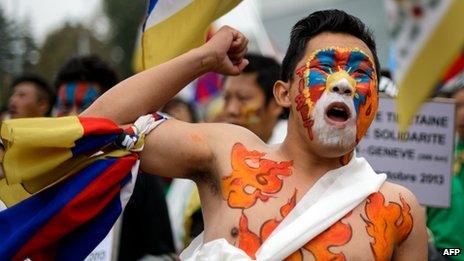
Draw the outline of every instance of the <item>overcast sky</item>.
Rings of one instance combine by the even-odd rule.
[[[101,0],[0,0],[0,5],[4,11],[5,14],[11,19],[22,21],[29,19],[31,28],[34,36],[41,43],[48,32],[60,27],[65,21],[83,21],[85,24],[85,20],[90,18],[94,14],[100,10],[100,4]]]
[[[18,21],[22,21],[29,19],[32,32],[36,40],[41,44],[49,32],[60,27],[66,21],[82,22],[85,24],[94,24],[92,23],[85,23],[101,11],[101,0],[0,0],[0,5],[8,17]],[[240,15],[241,11],[237,10],[227,19],[222,19],[221,24],[229,24],[244,30],[249,22],[244,21],[243,16],[239,18],[235,17]],[[249,0],[245,0],[240,6],[239,9],[243,8],[248,5]]]

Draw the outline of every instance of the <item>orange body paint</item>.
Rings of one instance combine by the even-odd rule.
[[[274,194],[281,190],[283,182],[279,176],[291,176],[292,161],[281,162],[277,162],[263,158],[265,154],[257,151],[248,151],[242,143],[236,143],[233,147],[232,151],[231,162],[233,171],[230,175],[224,178],[222,182],[223,192],[223,196],[227,201],[230,207],[245,209],[254,205],[258,199],[265,202]],[[247,163],[248,161],[258,165],[252,166]]]
[[[366,232],[375,240],[371,244],[371,248],[377,261],[386,260],[390,260],[393,253],[394,247],[404,241],[410,233],[413,227],[413,220],[410,211],[410,207],[400,194],[401,207],[398,203],[391,202],[386,205],[384,196],[379,192],[370,195],[365,206],[365,210],[367,218],[363,220],[366,222]]]

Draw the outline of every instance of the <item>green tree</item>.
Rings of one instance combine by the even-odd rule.
[[[145,12],[146,0],[135,0],[131,1],[123,0],[103,0],[103,9],[109,20],[111,28],[110,37],[109,41],[115,50],[122,50],[122,58],[120,64],[118,64],[119,70],[121,77],[128,77],[133,73],[132,64],[133,54],[139,28],[145,16]]]
[[[67,22],[64,26],[49,34],[46,38],[39,52],[39,60],[36,67],[36,72],[43,76],[48,80],[52,82],[58,70],[66,61],[72,57],[79,55],[96,54],[104,60],[111,64],[109,57],[109,50],[106,43],[97,39],[92,31],[80,24],[73,25]]]
[[[17,45],[19,46],[20,50],[18,54],[19,67],[22,72],[33,72],[38,61],[38,46],[35,40],[32,35],[29,24],[28,22],[25,22],[15,26],[16,27],[15,32],[17,32]]]
[[[8,96],[7,86],[8,84],[8,75],[10,68],[9,62],[12,59],[11,44],[12,39],[10,29],[10,25],[4,15],[2,8],[0,6],[0,109],[3,109],[5,107]]]
[[[13,77],[20,74],[33,71],[34,65],[37,61],[37,46],[32,36],[28,21],[21,22],[8,19],[4,14],[2,9],[0,7],[0,109],[4,109],[6,107],[10,92],[9,88]]]

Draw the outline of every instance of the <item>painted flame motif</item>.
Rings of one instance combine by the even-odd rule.
[[[346,244],[350,241],[352,234],[352,229],[350,225],[346,224],[339,220],[334,224],[326,230],[307,243],[303,248],[311,252],[315,260],[345,260],[345,256],[342,252],[338,253],[334,253],[330,251],[330,247],[338,246],[342,246]],[[350,211],[344,218],[345,218],[351,215]]]
[[[413,225],[413,220],[410,211],[410,207],[400,194],[401,205],[392,201],[386,205],[384,196],[379,192],[370,195],[365,206],[365,210],[367,219],[363,218],[366,223],[366,232],[375,240],[371,244],[371,248],[377,261],[384,260],[390,260],[394,250],[394,246],[399,244],[405,240],[411,232]]]
[[[228,205],[233,208],[238,208],[245,209],[254,205],[258,199],[264,202],[268,200],[274,194],[281,190],[283,182],[280,176],[291,176],[292,161],[278,162],[262,158],[266,154],[256,151],[248,151],[242,143],[236,143],[233,147],[232,152],[231,161],[233,172],[228,176],[222,179],[223,197],[228,201]],[[248,163],[256,164],[256,166],[250,166]]]
[[[275,219],[266,220],[261,227],[260,232],[260,237],[256,234],[249,230],[248,223],[248,219],[242,211],[242,213],[239,224],[239,248],[245,251],[250,257],[255,258],[255,254],[261,245],[269,236],[272,232],[294,207],[296,204],[296,199],[297,191],[295,190],[294,194],[287,203],[283,205],[280,209],[280,213],[283,218],[279,220]]]
[[[240,218],[239,227],[239,248],[243,250],[249,256],[254,259],[255,259],[255,254],[261,245],[262,242],[259,236],[249,230],[248,223],[248,219],[244,213],[242,211],[242,214]]]

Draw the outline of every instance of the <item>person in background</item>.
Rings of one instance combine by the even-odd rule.
[[[250,62],[239,76],[227,76],[224,80],[224,104],[222,117],[220,121],[239,125],[250,130],[265,142],[269,144],[281,143],[286,135],[286,130],[287,122],[282,119],[286,117],[287,111],[276,103],[273,94],[273,88],[275,83],[279,78],[281,67],[279,63],[273,58],[255,54],[248,54],[244,57]]]
[[[55,96],[48,83],[44,79],[39,76],[31,74],[26,75],[22,75],[14,79],[11,86],[13,93],[9,99],[8,112],[10,118],[18,118],[41,117],[48,116],[53,106]]]
[[[57,98],[54,110],[54,115],[59,116],[74,115],[83,111],[102,94],[118,82],[118,78],[114,70],[100,58],[94,55],[87,56],[79,56],[69,59],[59,70],[56,76],[54,85],[57,91]]]
[[[191,103],[187,102],[182,99],[178,97],[175,97],[169,101],[163,108],[161,111],[178,120],[184,121],[187,122],[194,123],[198,122],[198,117],[194,107]]]
[[[453,174],[451,180],[451,200],[449,208],[427,208],[427,226],[432,233],[433,241],[435,246],[439,252],[443,253],[443,248],[457,248],[464,249],[464,226],[461,224],[464,219],[464,82],[457,82],[459,83],[443,90],[438,96],[451,98],[455,99],[456,107],[455,130],[456,128],[455,159]],[[464,254],[454,256],[446,256],[450,260],[464,260]]]

